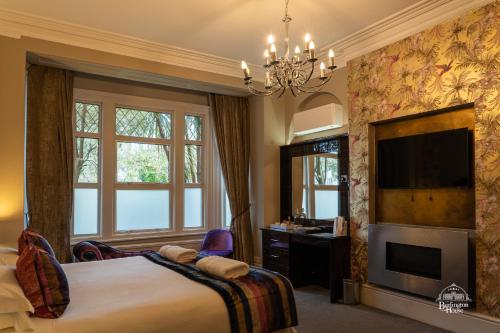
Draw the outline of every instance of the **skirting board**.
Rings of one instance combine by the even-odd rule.
[[[378,287],[371,284],[363,284],[361,287],[361,303],[376,308],[402,316],[423,322],[433,326],[459,333],[496,333],[500,332],[500,319],[494,318],[471,312],[466,312],[462,314],[448,314],[439,310],[436,303],[426,300]]]

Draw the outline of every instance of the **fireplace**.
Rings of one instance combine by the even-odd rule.
[[[386,242],[386,270],[420,276],[438,280],[441,280],[441,249],[437,248],[404,244],[388,242]]]
[[[378,223],[369,225],[368,266],[368,281],[372,283],[435,299],[442,289],[454,283],[465,289],[471,297],[474,291],[473,274],[473,258],[471,249],[474,242],[472,230],[435,227],[414,226]]]

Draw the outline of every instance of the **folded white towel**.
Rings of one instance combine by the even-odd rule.
[[[195,249],[189,249],[178,246],[170,245],[166,245],[161,247],[159,251],[160,255],[168,259],[178,263],[187,263],[193,261],[197,257],[198,253]]]
[[[197,261],[196,266],[201,270],[219,277],[227,279],[235,279],[239,277],[247,275],[249,271],[249,265],[243,262],[239,261],[218,256],[209,256]]]

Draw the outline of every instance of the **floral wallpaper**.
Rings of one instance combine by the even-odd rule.
[[[367,272],[368,188],[368,122],[392,118],[473,102],[476,110],[475,145],[476,227],[476,259],[476,277],[477,311],[500,318],[500,201],[498,196],[500,192],[500,59],[499,0],[481,8],[348,62],[349,128],[351,159],[350,164],[351,182],[351,210],[353,243],[352,254],[352,275],[366,281]]]

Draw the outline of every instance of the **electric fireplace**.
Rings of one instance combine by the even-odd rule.
[[[378,223],[369,225],[368,256],[368,281],[372,283],[435,299],[442,289],[454,283],[462,287],[472,296],[474,287],[473,282],[473,231],[461,229],[402,225]]]

